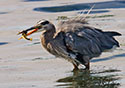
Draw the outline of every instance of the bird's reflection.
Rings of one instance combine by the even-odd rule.
[[[74,70],[73,75],[68,77],[62,78],[58,80],[57,81],[58,84],[56,86],[60,88],[60,87],[65,88],[117,88],[121,85],[120,84],[118,80],[120,79],[118,76],[117,72],[121,71],[120,70],[110,69],[109,70],[105,70],[100,72],[88,71],[79,71],[81,70],[75,71]]]

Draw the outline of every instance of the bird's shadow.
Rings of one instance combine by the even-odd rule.
[[[114,74],[115,72],[117,72],[115,73],[120,72],[120,70],[114,69],[107,69],[109,70],[100,71],[102,72],[87,71],[77,71],[73,72],[73,74],[67,77],[63,78],[57,80],[57,85],[56,85],[57,87],[66,88],[118,88],[120,86],[118,74]],[[103,75],[104,74],[106,75]]]
[[[109,60],[113,59],[117,59],[119,57],[125,57],[125,53],[121,53],[123,54],[114,55],[109,57],[97,59],[92,59],[91,62],[97,62]]]
[[[37,11],[52,12],[62,12],[71,11],[75,11],[80,10],[89,9],[94,5],[96,6],[92,9],[98,10],[99,11],[95,11],[96,14],[97,12],[100,13],[108,12],[109,10],[106,9],[120,8],[125,8],[125,1],[120,1],[112,0],[114,1],[109,1],[99,2],[87,3],[73,4],[69,5],[57,6],[43,7],[37,7],[32,10]],[[94,13],[94,11],[90,11],[92,12],[89,14]],[[104,10],[101,10],[102,9]]]

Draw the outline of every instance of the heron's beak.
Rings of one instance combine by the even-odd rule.
[[[23,38],[27,40],[33,41],[32,40],[32,38],[30,38],[26,37],[38,31],[39,28],[40,30],[41,26],[37,25],[35,26],[30,28],[22,31],[18,33],[18,35],[21,34],[23,35],[17,40],[19,40]],[[28,33],[28,31],[29,31],[29,32]]]

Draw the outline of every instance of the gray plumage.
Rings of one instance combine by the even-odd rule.
[[[81,64],[85,65],[86,69],[89,69],[89,62],[93,57],[97,57],[101,55],[101,53],[105,51],[113,48],[113,46],[115,46],[119,47],[119,43],[115,40],[114,36],[120,36],[121,34],[117,32],[107,31],[106,32],[96,28],[88,26],[86,23],[88,23],[83,19],[71,19],[69,20],[60,22],[58,26],[57,31],[54,25],[50,22],[49,21],[45,21],[39,22],[37,27],[40,29],[43,29],[44,31],[41,36],[41,40],[42,44],[47,51],[54,55],[58,57],[62,57],[69,61],[73,64],[75,69],[78,69],[79,64]]]
[[[57,30],[53,36],[50,38],[52,38],[50,42],[49,40],[48,46],[44,48],[48,49],[48,51],[56,56],[62,57],[67,59],[68,60],[73,63],[73,64],[78,66],[80,64],[86,65],[90,62],[88,61],[94,57],[98,57],[104,51],[113,48],[113,46],[115,46],[119,47],[119,43],[115,40],[113,36],[121,35],[120,33],[114,32],[103,32],[102,30],[87,26],[85,21],[83,20],[72,20],[68,21],[64,21],[60,23]],[[53,28],[54,30],[56,29],[54,28]],[[47,33],[47,32],[48,31],[44,32]],[[48,33],[50,33],[49,31]],[[48,35],[47,37],[49,37]],[[44,36],[43,38],[45,38]]]

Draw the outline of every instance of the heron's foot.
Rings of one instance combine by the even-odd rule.
[[[72,72],[79,71],[79,69],[80,68],[76,67],[72,70]]]
[[[88,63],[84,64],[85,68],[83,68],[79,69],[79,71],[83,72],[84,71],[89,71],[90,69],[90,63]]]
[[[77,75],[80,73],[90,73],[90,70],[89,70],[85,68],[84,69],[82,68],[80,69],[73,69],[72,73],[73,72],[76,76]]]
[[[79,70],[78,65],[79,64],[75,64],[73,63],[74,68],[72,72],[77,71]]]

